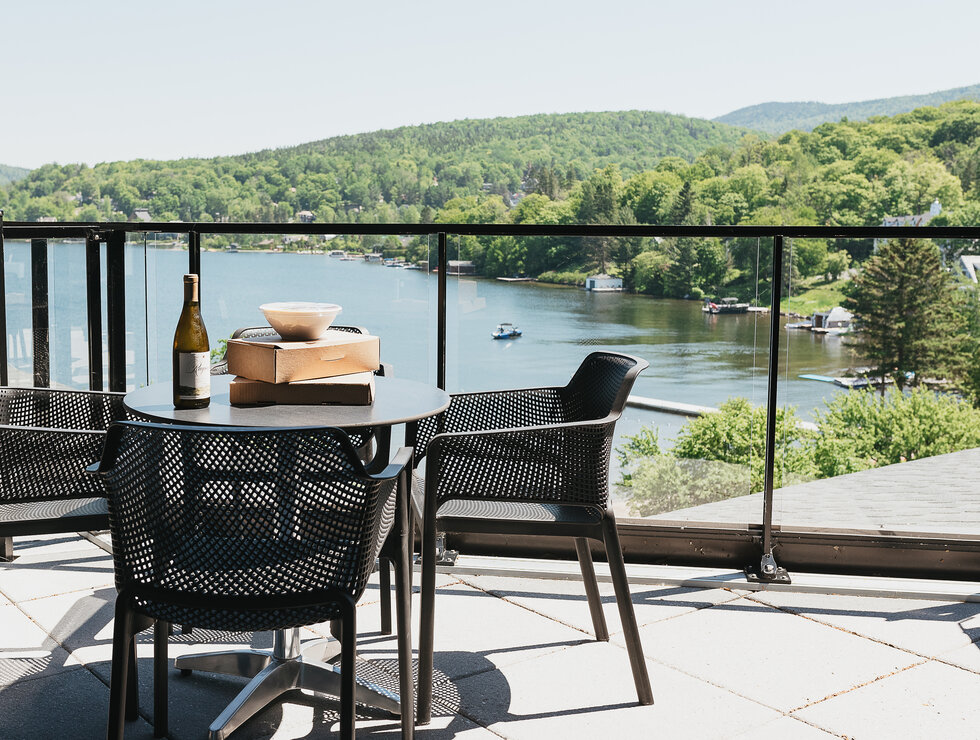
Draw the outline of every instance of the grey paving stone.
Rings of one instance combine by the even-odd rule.
[[[931,661],[848,692],[828,699],[793,714],[839,735],[857,738],[976,738],[980,725],[980,704],[976,701],[980,688],[980,675]]]
[[[593,642],[519,663],[501,667],[490,673],[454,681],[461,697],[462,713],[506,738],[537,740],[541,738],[695,738],[699,739],[727,737],[741,729],[762,725],[779,717],[777,712],[651,661],[648,665],[656,703],[651,706],[639,706],[625,651],[611,644]]]
[[[111,556],[87,542],[85,548],[60,551],[55,554],[48,552],[26,552],[11,563],[0,563],[0,590],[11,600],[17,602],[71,592],[112,586],[114,582]]]
[[[0,689],[0,736],[6,740],[92,740],[105,737],[108,714],[108,687],[87,671],[79,669],[16,684]],[[147,740],[152,737],[152,727],[141,718],[126,725],[126,740]]]
[[[968,645],[963,646],[941,653],[935,657],[937,660],[957,666],[980,674],[980,643],[973,643]]]
[[[583,583],[576,580],[565,581],[491,576],[462,576],[463,582],[580,630],[589,635],[595,635]],[[631,586],[631,594],[638,625],[648,624],[702,608],[738,598],[738,595],[724,589],[695,589],[671,587]],[[599,583],[599,589],[608,631],[612,634],[620,633],[622,629],[612,583]]]
[[[732,740],[829,740],[836,735],[815,727],[791,716],[784,716],[759,726],[750,728],[731,736]]]
[[[980,640],[980,603],[970,603],[812,594],[758,592],[752,598],[834,626],[930,657],[934,657]]]
[[[922,661],[909,653],[746,599],[739,599],[640,628],[645,655],[733,692],[786,712]]]
[[[55,533],[57,534],[24,536],[14,538],[14,553],[17,558],[28,555],[33,557],[44,556],[55,559],[58,554],[69,552],[82,552],[89,551],[100,552],[99,548],[89,541],[76,533]],[[108,534],[102,537],[108,542]]]
[[[587,634],[461,583],[438,589],[436,600],[434,665],[439,681],[485,671],[592,640]],[[376,630],[376,609],[367,609],[358,611],[358,634],[362,635]],[[392,639],[377,647],[359,647],[359,651],[366,656],[376,658],[392,658],[396,644]],[[413,627],[412,631],[413,647],[418,648],[420,600],[415,594],[412,604]],[[360,618],[365,610],[365,620]]]
[[[9,605],[0,606],[0,686],[6,686],[31,680],[57,673],[76,669],[79,665],[70,659],[69,654],[53,640],[36,624],[15,606]]]

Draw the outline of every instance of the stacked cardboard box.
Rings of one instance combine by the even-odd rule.
[[[329,330],[320,339],[309,341],[291,341],[275,336],[228,340],[227,359],[229,372],[235,376],[230,387],[230,401],[234,404],[259,404],[266,403],[371,405],[374,397],[374,372],[380,366],[380,342],[377,336]]]

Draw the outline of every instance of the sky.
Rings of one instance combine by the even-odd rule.
[[[980,5],[976,0],[885,1],[713,0],[613,0],[429,1],[171,0],[164,2],[102,0],[4,0],[0,10],[0,163],[32,169],[43,164],[230,155],[297,144],[335,136],[439,121],[545,113],[643,109],[711,119],[745,106],[772,101],[848,102],[930,92],[980,83],[976,44]]]

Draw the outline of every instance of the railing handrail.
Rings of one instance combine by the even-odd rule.
[[[774,226],[739,225],[733,226],[704,225],[596,224],[565,224],[557,225],[489,223],[485,224],[443,223],[419,224],[385,223],[375,224],[347,223],[204,222],[43,222],[4,221],[8,238],[22,239],[39,238],[82,238],[94,232],[106,234],[119,231],[135,233],[272,234],[429,235],[439,233],[480,236],[599,237],[681,237],[770,238],[861,239],[911,237],[918,238],[980,240],[980,226],[819,226],[790,224]]]

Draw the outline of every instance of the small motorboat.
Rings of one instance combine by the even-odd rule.
[[[492,339],[508,339],[520,337],[522,335],[522,331],[511,323],[500,323],[492,333]]]

